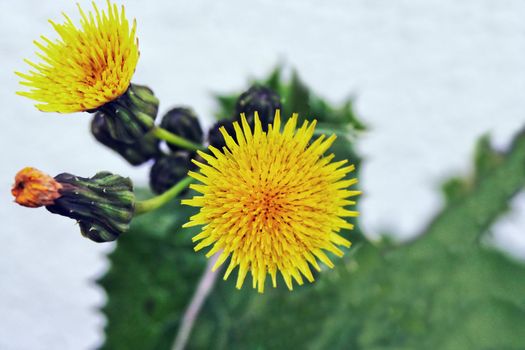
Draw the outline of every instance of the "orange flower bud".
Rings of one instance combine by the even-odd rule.
[[[15,198],[15,202],[23,206],[34,208],[43,206],[52,205],[57,198],[61,197],[60,190],[63,186],[52,177],[32,167],[27,167],[16,173],[15,182],[11,192]]]

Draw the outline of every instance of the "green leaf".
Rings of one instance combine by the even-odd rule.
[[[159,210],[134,219],[131,230],[120,238],[116,250],[109,255],[111,266],[106,275],[98,283],[108,292],[108,301],[103,310],[108,320],[106,328],[106,342],[102,348],[114,350],[125,349],[164,349],[169,348],[187,303],[194,291],[196,283],[205,264],[205,259],[202,255],[194,253],[191,238],[195,233],[188,229],[181,230],[181,226],[193,212],[191,208],[179,205],[176,201]]]
[[[218,103],[218,110],[215,116],[217,120],[227,119],[231,119],[233,116],[234,110],[238,95],[215,95],[215,98]]]
[[[491,145],[490,138],[487,134],[486,136],[481,137],[476,146],[475,153],[475,168],[477,176],[481,177],[490,172],[496,169],[502,163],[503,159],[503,154],[493,149]]]
[[[282,66],[277,66],[270,74],[268,78],[260,83],[262,84],[273,90],[277,92],[280,92],[282,88],[281,81]]]
[[[284,113],[287,117],[293,113],[299,113],[299,125],[304,120],[310,120],[312,116],[310,114],[310,91],[304,84],[300,79],[295,69],[292,73],[291,81],[288,85],[281,93],[284,103],[283,110],[284,108]]]
[[[473,192],[485,175],[489,174],[500,166],[505,156],[500,152],[495,150],[491,145],[490,138],[488,135],[483,135],[478,141],[475,148],[474,161],[474,174],[466,178],[455,177],[450,179],[443,184],[443,191],[448,202],[452,203],[465,197],[472,192]]]

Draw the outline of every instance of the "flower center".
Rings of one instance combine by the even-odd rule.
[[[248,197],[245,205],[251,218],[251,222],[258,228],[263,228],[265,231],[270,229],[282,221],[288,211],[286,201],[282,192],[277,188],[265,188],[253,191]]]

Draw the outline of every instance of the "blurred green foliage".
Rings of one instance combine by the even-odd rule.
[[[234,278],[226,282],[219,280],[198,319],[188,345],[190,349],[488,349],[525,349],[525,264],[514,261],[485,243],[483,236],[507,209],[510,201],[525,185],[525,133],[520,133],[506,152],[494,151],[487,136],[478,143],[472,175],[466,178],[454,178],[443,185],[447,204],[416,240],[407,243],[382,242],[371,244],[356,230],[344,233],[355,244],[333,270],[322,270],[315,283],[297,287],[292,293],[282,286],[260,295],[247,286],[239,292],[234,286]],[[108,294],[108,302],[103,310],[108,320],[104,349],[169,349],[175,336],[180,320],[205,265],[204,255],[193,253],[191,239],[196,230],[180,229],[193,209],[173,203],[162,209],[135,219],[130,232],[119,239],[116,250],[109,255],[111,265],[109,271],[99,282]],[[306,118],[316,117],[324,132],[336,131],[341,135],[332,150],[338,158],[347,158],[359,165],[360,160],[354,151],[353,141],[364,128],[353,113],[351,99],[337,109],[314,94],[293,74],[287,82],[278,68],[264,83],[281,94],[286,115],[297,110]],[[218,118],[229,117],[238,94],[218,96],[219,106]]]

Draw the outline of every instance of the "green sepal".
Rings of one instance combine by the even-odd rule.
[[[128,90],[121,96],[113,101],[105,104],[92,112],[97,112],[105,118],[107,129],[112,138],[121,142],[131,144],[135,143],[147,133],[155,126],[154,122],[158,111],[159,100],[154,95],[152,90],[145,86],[130,84]]]
[[[108,172],[100,172],[90,178],[83,178],[67,173],[58,174],[55,178],[63,187],[60,191],[61,197],[55,200],[54,204],[46,207],[50,212],[72,218],[78,221],[82,235],[96,242],[104,242],[116,240],[119,235],[127,231],[134,214],[135,197],[131,180]]]
[[[105,118],[103,113],[97,112],[94,116],[91,123],[91,132],[99,142],[118,153],[132,165],[139,165],[153,158],[159,157],[162,153],[159,147],[159,141],[153,134],[149,133],[138,139],[133,143],[125,143],[112,138],[107,125],[107,118]]]

